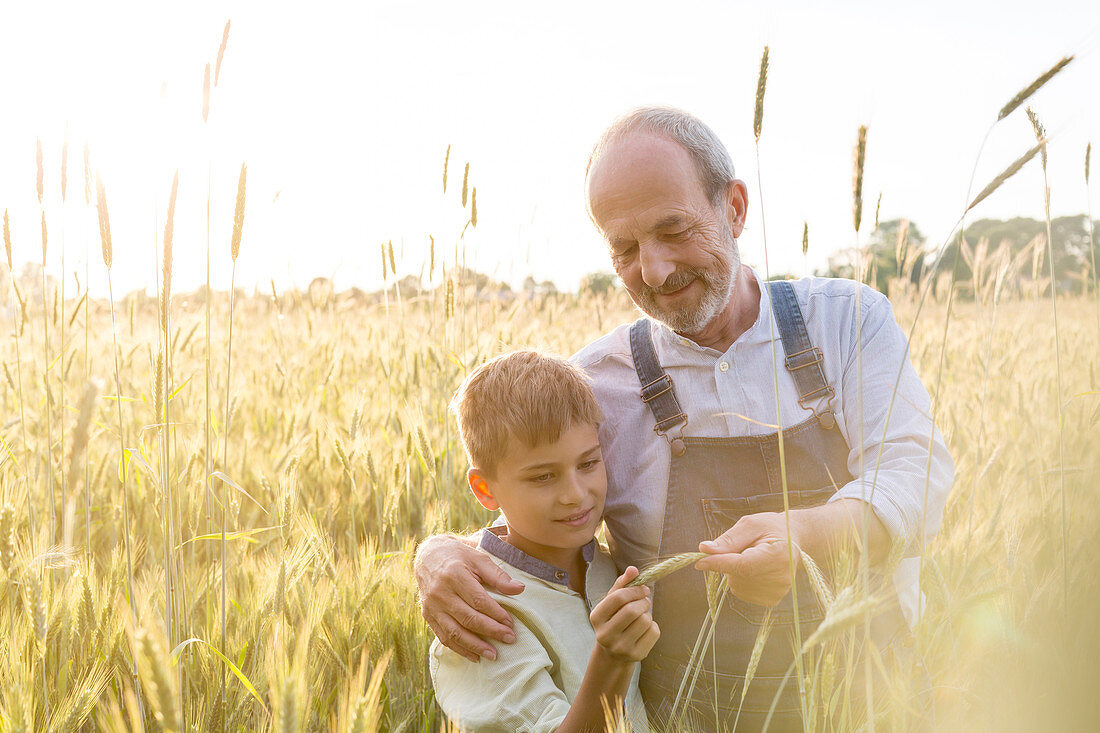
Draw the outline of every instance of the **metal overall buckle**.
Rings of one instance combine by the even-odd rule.
[[[686,445],[683,439],[683,429],[688,421],[687,415],[681,411],[676,414],[658,421],[654,427],[654,431],[668,442],[674,456],[682,456],[686,451]],[[671,377],[667,374],[662,374],[661,376],[644,385],[641,390],[641,400],[647,404],[651,401],[671,391],[673,387]],[[670,438],[663,426],[668,425],[673,426],[680,425],[679,436]],[[654,387],[660,387],[655,391],[650,391]]]
[[[688,420],[687,415],[682,412],[659,422],[654,426],[654,431],[668,442],[673,455],[677,457],[683,456],[686,451],[686,445],[683,438],[683,432]],[[668,432],[661,428],[663,424],[672,423],[682,418],[682,423],[679,424],[679,434],[675,437],[669,437]]]
[[[835,398],[835,391],[833,387],[829,385],[825,385],[824,387],[799,397],[799,404],[805,409],[809,409],[817,418],[821,426],[829,431],[834,428],[836,424],[836,420],[832,406],[833,399]],[[825,409],[820,411],[806,403],[821,395],[827,395]]]

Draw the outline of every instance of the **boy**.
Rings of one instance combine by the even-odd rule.
[[[482,530],[478,547],[526,588],[517,596],[492,595],[513,617],[516,643],[501,646],[497,660],[474,663],[434,641],[429,658],[437,700],[448,716],[464,730],[518,732],[604,730],[605,705],[637,731],[649,730],[637,684],[639,664],[660,636],[650,614],[649,588],[625,586],[639,572],[631,566],[619,578],[608,552],[594,539],[604,508],[606,477],[596,430],[603,416],[582,371],[564,361],[523,350],[493,359],[470,374],[451,401],[469,461],[468,483],[476,499],[488,510],[501,510],[506,524]]]

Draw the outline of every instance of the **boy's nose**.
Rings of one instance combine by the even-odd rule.
[[[561,502],[569,504],[577,504],[582,502],[586,494],[585,488],[581,481],[580,477],[575,471],[566,477],[566,485],[563,490],[561,497]]]

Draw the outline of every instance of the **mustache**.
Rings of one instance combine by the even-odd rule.
[[[666,295],[677,291],[685,287],[693,281],[697,279],[701,280],[705,285],[710,283],[709,274],[703,269],[691,267],[693,268],[686,268],[678,269],[668,276],[662,285],[655,287],[646,286],[645,290],[651,293]]]

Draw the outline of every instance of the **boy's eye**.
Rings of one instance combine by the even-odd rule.
[[[528,480],[534,483],[546,483],[550,481],[553,477],[553,473],[545,473],[530,477]]]
[[[590,470],[594,469],[596,465],[600,462],[599,459],[590,459],[579,464],[578,468],[581,470]]]

